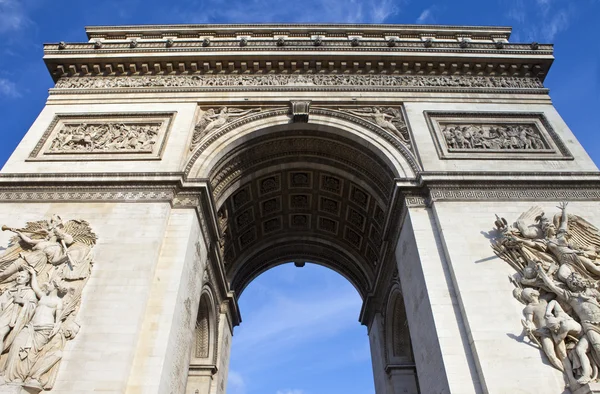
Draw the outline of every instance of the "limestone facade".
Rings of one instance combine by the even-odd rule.
[[[536,204],[550,214],[559,202],[568,200],[570,212],[600,227],[600,173],[553,106],[543,82],[553,60],[552,45],[509,43],[510,28],[498,27],[371,25],[167,25],[87,27],[89,42],[46,44],[44,59],[55,82],[46,105],[0,173],[0,223],[18,228],[59,215],[65,220],[86,220],[99,239],[93,248],[93,266],[76,315],[79,333],[65,342],[54,385],[43,387],[8,379],[0,392],[105,393],[225,394],[231,338],[242,318],[236,300],[253,279],[273,266],[291,261],[318,263],[336,270],[351,282],[364,300],[359,321],[368,327],[376,393],[532,393],[593,392],[593,386],[570,386],[562,372],[552,367],[541,350],[521,335],[522,305],[512,297],[514,269],[494,255],[491,245],[495,214],[513,220]],[[0,245],[16,245],[8,231],[0,234]],[[4,281],[8,289],[16,279],[11,276]],[[72,259],[65,246],[64,264]],[[25,255],[34,249],[22,244]]]

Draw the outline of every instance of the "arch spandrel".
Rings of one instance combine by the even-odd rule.
[[[411,150],[410,143],[403,142],[393,135],[374,124],[354,115],[324,108],[313,109],[308,123],[293,123],[288,108],[273,108],[246,116],[211,132],[202,138],[190,155],[184,171],[189,178],[208,178],[215,165],[232,151],[252,139],[266,135],[272,135],[276,138],[282,133],[292,130],[301,130],[317,131],[333,138],[340,137],[350,139],[357,143],[384,162],[396,178],[413,179],[420,170],[420,165]]]

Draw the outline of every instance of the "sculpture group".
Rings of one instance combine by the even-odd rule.
[[[48,150],[53,153],[110,152],[131,151],[140,152],[152,152],[157,141],[160,125],[144,125],[116,123],[90,124],[82,123],[84,124],[66,125],[56,134]]]
[[[538,207],[533,207],[521,215],[512,226],[505,219],[497,217],[495,224],[501,234],[492,244],[495,253],[513,267],[518,273],[510,280],[515,284],[514,297],[525,305],[522,325],[531,342],[541,348],[553,366],[564,372],[570,389],[575,390],[590,382],[599,380],[600,354],[600,230],[582,218],[567,212],[567,203],[560,203],[560,212],[550,218]]]
[[[542,150],[548,148],[537,130],[535,131],[530,125],[507,125],[503,126],[497,125],[445,125],[442,130],[442,133],[449,149],[471,149],[514,150]]]
[[[51,219],[28,223],[23,229],[16,229],[3,226],[2,229],[16,233],[0,258],[0,384],[27,386],[29,392],[48,390],[53,387],[66,342],[75,337],[80,328],[75,320],[80,304],[82,291],[91,273],[92,263],[92,249],[96,242],[96,237],[87,222],[74,220],[63,222],[61,218],[55,215]]]
[[[220,128],[236,119],[247,115],[253,112],[260,112],[262,108],[256,108],[245,110],[234,108],[222,107],[218,109],[210,108],[205,110],[201,108],[199,110],[198,121],[195,126],[190,147],[190,151],[194,149],[202,139],[206,135],[212,131]]]

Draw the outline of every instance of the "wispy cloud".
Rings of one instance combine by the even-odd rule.
[[[6,79],[2,78],[0,78],[0,97],[16,98],[21,96],[21,95],[18,90],[16,85],[12,82]]]
[[[269,0],[231,0],[225,7],[222,0],[207,0],[202,2],[196,1],[191,1],[183,8],[176,8],[174,17],[179,21],[189,23],[212,23],[217,21],[221,23],[256,23],[257,21],[269,23],[301,22],[308,23],[328,22],[347,23],[382,23],[401,12],[401,7],[409,0],[308,0],[301,2],[289,2],[284,5],[280,3],[274,4]],[[195,10],[202,9],[201,13]]]
[[[17,30],[21,29],[30,23],[30,21],[26,14],[26,10],[23,1],[17,0],[0,0],[0,33]]]
[[[241,374],[231,369],[228,373],[228,385],[227,389],[230,394],[246,394],[246,385],[244,380]]]
[[[304,394],[304,392],[303,390],[295,389],[287,389],[283,390],[279,390],[275,393],[278,394]]]
[[[513,39],[517,40],[550,42],[554,41],[558,34],[568,29],[572,21],[572,3],[566,0],[510,0],[507,13],[507,17],[517,22]]]
[[[432,14],[432,10],[433,9],[430,8],[423,10],[419,17],[417,18],[416,23],[419,24],[434,23],[433,17]]]

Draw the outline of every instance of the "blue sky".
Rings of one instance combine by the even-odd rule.
[[[472,0],[451,2],[406,0],[310,0],[281,2],[265,0],[208,0],[204,1],[106,0],[100,2],[33,0],[0,0],[0,135],[0,164],[4,163],[43,107],[52,81],[42,61],[42,42],[85,41],[84,26],[108,24],[227,23],[261,22],[422,23],[514,26],[512,42],[549,42],[555,44],[556,60],[546,81],[557,109],[596,163],[600,163],[600,140],[596,135],[600,130],[596,116],[600,109],[600,43],[597,39],[597,25],[600,14],[600,0]],[[240,301],[244,322],[234,333],[229,394],[322,394],[326,393],[367,394],[374,392],[366,331],[357,321],[360,308],[360,297],[344,278],[324,268],[308,265],[302,269],[284,265],[263,274],[249,286]]]
[[[327,394],[331,393],[360,394],[374,393],[374,388],[367,331],[358,321],[361,304],[360,295],[347,280],[330,269],[310,263],[299,269],[290,263],[271,269],[254,280],[243,293],[239,301],[243,322],[235,329],[232,346],[228,394]]]

